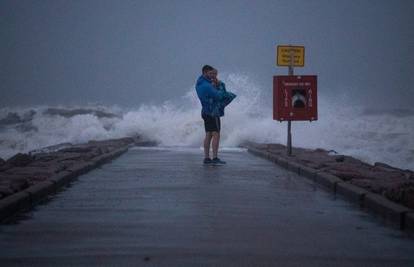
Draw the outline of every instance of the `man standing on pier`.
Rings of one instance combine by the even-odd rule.
[[[224,164],[226,163],[218,158],[218,152],[220,137],[220,125],[221,127],[220,117],[216,114],[212,113],[214,108],[224,96],[224,92],[216,89],[213,84],[212,80],[215,78],[216,72],[214,68],[208,65],[204,65],[202,69],[202,75],[198,79],[196,83],[196,89],[198,97],[200,100],[202,107],[201,115],[204,121],[204,125],[206,134],[204,141],[204,164]],[[210,158],[210,144],[212,145],[213,155],[213,159]]]

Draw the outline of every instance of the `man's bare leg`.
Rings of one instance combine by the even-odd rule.
[[[212,132],[206,132],[206,135],[204,141],[204,156],[205,158],[209,158],[210,145],[212,138]]]
[[[213,154],[213,158],[217,158],[218,154],[219,143],[220,139],[220,133],[218,132],[212,132],[212,144]]]

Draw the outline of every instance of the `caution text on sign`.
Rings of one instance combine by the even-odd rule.
[[[304,46],[293,46],[279,45],[281,46],[277,46],[277,65],[280,66],[286,66],[303,67],[304,65],[304,58],[305,50]]]

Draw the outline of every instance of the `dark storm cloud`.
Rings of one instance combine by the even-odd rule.
[[[355,99],[356,104],[371,105],[378,103],[392,107],[409,106],[413,100],[414,68],[414,5],[412,1],[345,1],[127,1],[0,1],[0,74],[1,106],[44,104],[82,104],[90,102],[135,106],[145,102],[158,102],[182,95],[192,87],[202,65],[206,63],[214,65],[222,71],[248,74],[270,95],[272,75],[285,74],[288,70],[275,67],[275,45],[280,44],[297,44],[306,46],[306,68],[296,69],[297,73],[318,75],[320,94],[332,96],[340,93]]]

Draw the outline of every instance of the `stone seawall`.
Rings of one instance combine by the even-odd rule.
[[[30,209],[50,194],[54,193],[61,188],[79,176],[118,156],[127,151],[129,146],[134,145],[152,145],[152,143],[140,140],[137,136],[137,138],[125,138],[100,141],[91,141],[85,144],[73,145],[67,145],[63,148],[56,151],[52,151],[44,152],[40,150],[34,153],[24,154],[20,153],[5,161],[0,161],[0,221],[4,220],[20,211]]]
[[[242,146],[247,148],[249,152],[269,160],[289,170],[309,178],[335,193],[355,202],[362,208],[380,215],[386,222],[390,222],[399,228],[408,230],[414,232],[414,172],[410,170],[404,170],[393,167],[383,163],[377,163],[371,165],[351,157],[343,155],[339,155],[333,151],[327,151],[322,149],[310,150],[312,149],[293,148],[293,156],[287,156],[286,147],[279,144],[269,144],[247,143]]]

